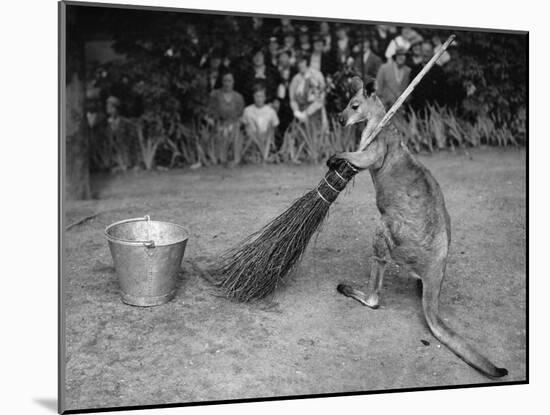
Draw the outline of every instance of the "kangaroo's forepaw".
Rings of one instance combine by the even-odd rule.
[[[370,163],[370,160],[367,153],[361,152],[340,152],[330,157],[327,161],[327,165],[330,169],[334,170],[340,168],[343,163],[348,163],[358,170],[363,170],[369,167]]]
[[[327,161],[327,167],[332,170],[338,170],[341,165],[345,162],[345,160],[342,156],[343,153],[339,153],[332,155]]]

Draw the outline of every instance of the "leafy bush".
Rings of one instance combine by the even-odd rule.
[[[272,135],[261,136],[245,131],[240,125],[230,130],[205,122],[203,118],[208,96],[207,79],[203,65],[214,50],[223,50],[230,60],[230,67],[237,73],[250,61],[251,51],[260,39],[253,31],[251,18],[210,14],[181,13],[110,9],[92,16],[88,9],[89,22],[81,30],[96,33],[107,33],[115,40],[115,50],[126,57],[123,61],[115,61],[94,69],[88,80],[107,94],[116,94],[125,106],[122,113],[136,120],[141,164],[149,169],[157,165],[177,166],[196,164],[211,165],[230,162],[321,162],[335,152],[355,150],[358,128],[344,129],[331,119],[327,129],[316,124],[292,122],[284,134],[281,148],[275,150]],[[396,118],[394,122],[403,133],[411,149],[415,151],[432,151],[439,149],[482,145],[522,145],[526,143],[527,51],[527,36],[517,34],[468,31],[456,31],[457,43],[449,49],[452,59],[443,67],[448,83],[443,107],[429,106],[423,111]],[[344,106],[349,98],[347,85],[352,71],[340,70],[327,80],[327,106],[329,117]],[[445,29],[414,28],[426,39],[438,36],[443,39],[452,32]],[[373,25],[355,25],[357,34],[363,30],[376,36]],[[271,29],[278,24],[277,19],[265,19],[264,24]]]
[[[257,134],[237,123],[230,126],[202,121],[198,118],[189,125],[184,125],[175,117],[165,120],[158,116],[150,114],[130,121],[136,128],[140,151],[140,164],[148,170],[160,164],[156,157],[160,148],[169,153],[168,161],[163,167],[188,166],[199,162],[205,167],[219,164],[300,162],[321,163],[333,154],[344,151],[355,151],[359,140],[361,125],[344,128],[333,118],[329,118],[329,128],[322,128],[319,122],[301,122],[293,121],[286,130],[281,147],[276,150],[274,144],[274,131],[270,130],[265,134]],[[473,121],[460,117],[448,107],[429,106],[426,111],[414,112],[399,112],[394,116],[393,123],[403,136],[406,144],[414,152],[433,152],[438,150],[475,147],[480,145],[503,146],[516,146],[520,143],[511,128],[493,115],[480,115]],[[119,148],[113,154],[127,154],[131,150]]]
[[[458,31],[457,36],[457,46],[451,48],[452,58],[444,67],[449,86],[449,94],[455,94],[456,113],[475,124],[477,117],[488,117],[493,121],[498,132],[496,143],[515,141],[519,144],[525,144],[527,138],[525,133],[527,98],[527,35],[469,31]],[[430,35],[445,33],[434,29],[425,29],[426,34]]]
[[[260,132],[256,129],[248,128],[245,136],[248,140],[249,144],[251,144],[250,149],[247,153],[247,160],[253,163],[264,163],[271,162],[276,160],[276,156],[274,153],[275,129],[271,127],[265,132]],[[247,150],[248,145],[244,150]]]
[[[428,106],[427,110],[418,113],[412,112],[397,115],[394,120],[394,124],[405,138],[407,145],[415,152],[425,151],[432,152],[436,149],[453,149],[457,147],[472,147],[482,145],[494,145],[503,146],[518,145],[518,141],[508,125],[496,119],[496,115],[480,115],[472,121],[458,117],[456,113],[445,107]]]

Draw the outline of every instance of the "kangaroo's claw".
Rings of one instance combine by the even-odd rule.
[[[340,164],[336,154],[334,155],[333,155],[327,160],[326,164],[329,169],[334,170],[336,169],[339,164]]]
[[[345,156],[345,153],[339,153],[332,155],[327,161],[327,167],[332,170],[338,170],[341,168],[342,164],[346,162],[347,160]]]

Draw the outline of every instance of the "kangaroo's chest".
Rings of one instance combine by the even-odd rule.
[[[386,158],[383,166],[376,171],[371,171],[374,186],[376,194],[376,203],[382,219],[397,245],[411,243],[411,244],[420,243],[424,244],[427,240],[431,240],[436,234],[445,228],[445,216],[446,212],[439,186],[428,170],[407,153],[390,156]]]

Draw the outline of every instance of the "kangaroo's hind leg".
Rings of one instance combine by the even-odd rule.
[[[379,301],[380,293],[382,288],[385,271],[390,258],[390,253],[386,236],[386,232],[384,227],[379,227],[376,232],[373,242],[373,248],[374,254],[371,260],[370,278],[368,284],[368,295],[366,301],[367,305],[372,308],[375,309],[379,307]]]
[[[373,242],[373,248],[374,254],[371,258],[370,276],[368,284],[368,296],[361,291],[355,289],[348,285],[340,284],[337,288],[339,292],[347,296],[355,299],[364,305],[374,309],[379,308],[379,298],[386,266],[390,258],[390,253],[384,227],[379,227],[376,232]]]

